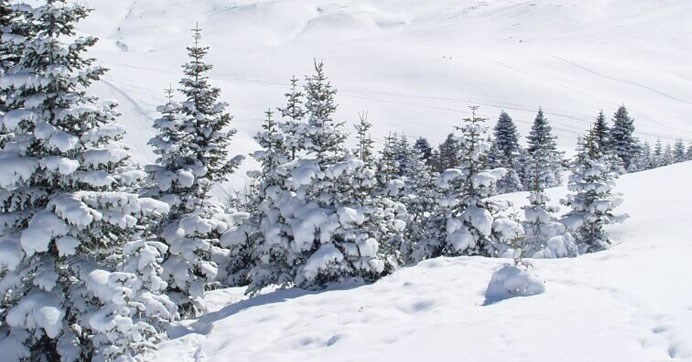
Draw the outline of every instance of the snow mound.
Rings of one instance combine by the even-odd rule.
[[[516,266],[506,265],[496,271],[492,276],[485,295],[485,305],[492,304],[507,299],[515,297],[530,296],[540,294],[545,291],[545,286],[543,282],[531,275],[526,271]]]

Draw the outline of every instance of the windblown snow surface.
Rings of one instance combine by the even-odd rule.
[[[608,361],[651,361],[692,360],[692,281],[690,274],[692,203],[686,180],[692,172],[692,161],[664,168],[623,176],[617,189],[626,195],[623,211],[632,215],[625,223],[609,228],[615,244],[610,250],[570,259],[532,260],[531,275],[545,283],[545,293],[502,300],[486,300],[486,289],[494,271],[512,261],[477,257],[437,258],[406,268],[372,285],[347,287],[313,293],[295,289],[271,292],[248,300],[242,288],[211,292],[206,301],[211,311],[207,316],[173,332],[172,339],[160,347],[157,361],[317,361]],[[564,187],[548,190],[554,202],[567,193]],[[525,192],[508,195],[518,207],[525,203]]]

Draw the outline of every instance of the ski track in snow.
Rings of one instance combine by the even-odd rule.
[[[679,102],[687,104],[692,104],[692,102],[678,98],[669,94],[663,92],[642,84],[635,82],[623,79],[621,79],[605,75],[594,70],[566,59],[554,56],[554,58],[561,61],[571,65],[584,71],[590,73],[599,77],[613,81],[627,84],[644,89],[657,94],[673,100]]]

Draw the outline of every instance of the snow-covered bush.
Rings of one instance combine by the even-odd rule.
[[[513,265],[505,265],[493,273],[485,294],[485,304],[491,304],[509,298],[530,296],[540,294],[545,292],[545,284],[534,276],[530,275],[528,271]]]

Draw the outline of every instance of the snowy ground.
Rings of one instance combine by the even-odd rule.
[[[163,101],[163,89],[180,80],[180,67],[186,60],[185,46],[191,44],[190,30],[197,21],[204,30],[204,43],[212,47],[208,59],[216,66],[212,81],[223,89],[223,99],[229,101],[239,134],[234,143],[237,154],[254,150],[252,138],[265,109],[280,105],[290,77],[310,73],[313,58],[323,59],[335,86],[340,90],[338,119],[353,123],[359,111],[368,111],[378,140],[391,131],[405,132],[409,137],[428,136],[436,144],[469,114],[467,105],[481,105],[481,114],[495,120],[502,109],[509,111],[525,135],[538,107],[542,105],[561,139],[560,146],[571,152],[578,134],[585,131],[601,108],[610,116],[623,101],[633,114],[640,137],[671,142],[677,137],[692,140],[692,21],[692,3],[687,0],[537,0],[531,1],[421,0],[84,0],[97,10],[79,29],[102,38],[93,54],[112,70],[98,91],[106,97],[119,99],[136,158],[143,161],[153,158],[144,143],[152,135],[151,120],[155,115],[155,106]]]
[[[692,235],[686,231],[692,221],[692,198],[686,181],[692,172],[692,162],[625,176],[619,182],[618,189],[626,194],[622,211],[632,214],[626,223],[612,228],[611,235],[617,244],[610,250],[573,259],[535,260],[531,273],[545,281],[546,293],[486,304],[485,293],[492,272],[509,261],[470,257],[433,259],[405,269],[372,285],[313,293],[297,290],[278,291],[246,300],[241,289],[216,291],[207,298],[212,313],[190,325],[189,330],[178,330],[172,340],[161,346],[157,361],[280,361],[358,361],[381,360],[410,361],[649,361],[692,360],[692,292],[689,261],[692,254]],[[555,202],[567,192],[562,186],[548,192]],[[518,206],[523,203],[525,193],[509,195]]]

